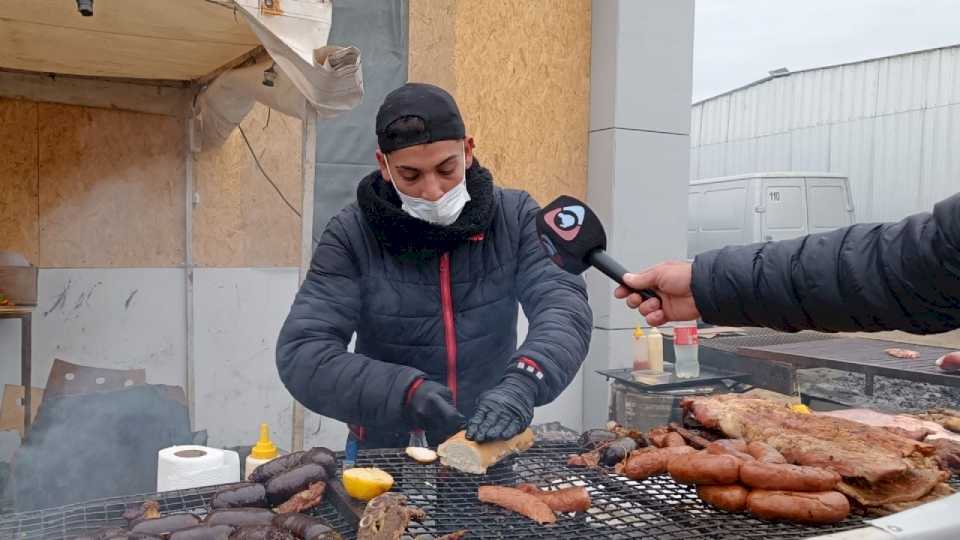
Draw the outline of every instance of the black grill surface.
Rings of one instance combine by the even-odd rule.
[[[381,467],[395,477],[394,491],[405,494],[410,503],[426,511],[428,517],[422,524],[412,523],[407,532],[411,538],[421,534],[437,536],[463,529],[469,530],[468,538],[629,538],[672,539],[796,539],[863,527],[862,519],[854,517],[835,525],[815,527],[788,523],[772,523],[753,518],[747,514],[732,514],[712,509],[699,501],[692,487],[676,484],[665,475],[641,481],[632,481],[606,470],[573,469],[566,466],[567,455],[578,452],[576,445],[541,443],[521,455],[509,458],[489,470],[487,475],[477,476],[455,472],[436,464],[425,465],[414,462],[400,450],[361,451],[357,467]],[[163,514],[186,511],[203,515],[216,486],[148,495],[101,500],[46,510],[7,515],[0,519],[0,540],[65,539],[112,525],[123,525],[122,513],[148,499],[159,500]],[[543,488],[585,486],[591,494],[593,506],[587,513],[560,515],[556,524],[542,526],[504,509],[479,502],[476,490],[483,484],[512,485],[521,482],[534,483]],[[340,515],[328,501],[314,512],[349,540],[356,538],[356,516]]]

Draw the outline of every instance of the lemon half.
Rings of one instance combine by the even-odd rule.
[[[392,488],[394,481],[393,477],[384,470],[377,468],[352,468],[343,471],[342,481],[345,489],[350,496],[361,501],[368,501],[379,495],[388,491]]]

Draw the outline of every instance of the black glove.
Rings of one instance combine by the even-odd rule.
[[[519,373],[508,373],[499,385],[481,395],[477,403],[477,410],[467,423],[466,439],[478,442],[508,439],[520,433],[528,427],[533,420],[535,401],[538,391],[538,385],[532,377]]]
[[[412,394],[408,396],[407,405],[407,411],[408,421],[414,429],[423,429],[429,432],[443,433],[447,435],[453,434],[465,425],[465,419],[453,404],[453,397],[451,392],[447,387],[435,382],[423,380],[415,387],[411,386]]]

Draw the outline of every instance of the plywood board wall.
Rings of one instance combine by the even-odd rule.
[[[40,250],[40,267],[162,267],[182,265],[184,261],[185,229],[185,128],[182,120],[165,116],[64,105],[42,103],[38,105]]]
[[[583,197],[586,192],[591,28],[589,0],[555,0],[536,2],[520,0],[493,0],[484,2],[412,0],[410,4],[410,79],[440,84],[452,90],[465,117],[468,132],[475,137],[479,160],[490,168],[500,185],[526,189],[543,205],[562,193]],[[448,63],[452,50],[453,84],[450,80]]]
[[[276,185],[275,189],[258,166],[240,131],[236,129],[221,147],[205,148],[195,156],[194,174],[199,201],[194,210],[194,234],[193,241],[194,261],[197,266],[228,267],[298,266],[300,245],[301,167],[302,124],[300,120],[277,112],[258,104],[244,120],[241,127],[266,174]],[[292,209],[285,203],[278,191],[292,204]]]
[[[37,103],[0,98],[0,148],[4,154],[0,158],[0,251],[14,251],[22,254],[33,264],[37,264],[39,252],[38,232],[37,119]]]
[[[456,0],[409,0],[408,7],[409,40],[408,49],[409,60],[408,69],[408,79],[413,82],[424,82],[439,86],[456,95],[457,84],[455,58],[456,54]]]

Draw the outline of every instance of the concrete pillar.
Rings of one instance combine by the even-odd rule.
[[[664,260],[686,257],[687,196],[694,17],[694,0],[592,0],[591,99],[588,168],[588,202],[604,223],[608,236],[608,251],[628,268],[638,270]],[[629,363],[632,328],[641,317],[611,296],[615,284],[595,270],[589,270],[587,279],[595,320],[591,350],[583,369],[583,429],[600,426],[607,420],[608,383],[594,371]]]

